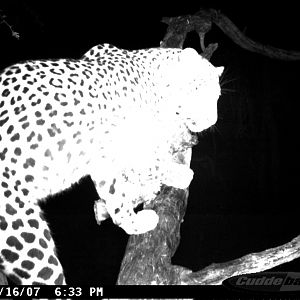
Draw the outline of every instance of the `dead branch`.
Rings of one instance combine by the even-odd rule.
[[[194,30],[198,33],[200,40],[200,45],[204,56],[210,58],[214,50],[206,48],[211,47],[216,48],[218,44],[212,44],[205,48],[204,40],[205,34],[210,31],[213,23],[219,27],[232,41],[244,49],[275,59],[289,61],[300,60],[300,52],[296,51],[281,49],[259,43],[251,39],[239,30],[237,26],[225,15],[214,9],[202,9],[193,15],[188,15],[176,17],[163,17],[162,22],[168,24],[167,32],[161,44],[161,47],[175,47],[182,48],[187,33]]]
[[[17,39],[21,38],[20,37],[20,34],[18,32],[14,31],[13,27],[6,21],[6,15],[2,14],[2,10],[0,10],[0,25],[3,24],[8,27],[10,31],[12,36]]]

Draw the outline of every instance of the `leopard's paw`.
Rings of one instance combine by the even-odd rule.
[[[155,211],[150,209],[147,209],[140,211],[132,217],[132,219],[122,223],[119,226],[125,230],[127,234],[132,235],[143,234],[147,232],[155,229],[159,221],[159,217]]]
[[[157,213],[153,210],[149,209],[145,209],[138,212],[136,218],[137,216],[137,223],[139,226],[139,234],[142,233],[144,233],[155,229],[159,221],[159,217]]]

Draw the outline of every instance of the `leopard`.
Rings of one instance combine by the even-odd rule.
[[[27,60],[5,68],[0,75],[0,267],[0,271],[16,284],[25,285],[51,284],[56,285],[66,284],[64,272],[57,253],[54,240],[40,204],[66,190],[86,176],[90,176],[99,196],[95,201],[95,218],[99,224],[109,217],[129,235],[143,234],[155,229],[160,219],[154,209],[133,210],[138,206],[149,203],[158,195],[163,184],[180,189],[187,188],[194,176],[188,162],[179,163],[174,158],[174,153],[181,151],[191,157],[191,148],[181,141],[189,139],[190,135],[207,129],[217,121],[217,102],[221,93],[219,81],[223,68],[214,66],[193,48],[153,48],[134,50],[125,50],[109,44],[100,44],[92,48],[79,58],[70,58]]]

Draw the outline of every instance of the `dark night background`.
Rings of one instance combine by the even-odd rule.
[[[218,27],[214,26],[206,38],[206,42],[219,42],[219,47],[210,61],[216,65],[224,65],[226,69],[222,95],[219,101],[219,119],[217,123],[218,130],[209,130],[199,135],[199,144],[194,148],[192,166],[196,175],[190,187],[189,202],[181,232],[182,237],[180,246],[172,262],[196,271],[214,262],[225,262],[252,252],[257,252],[286,243],[299,234],[298,192],[299,188],[299,144],[297,140],[298,132],[299,72],[300,62],[276,61],[242,49],[225,36]],[[141,1],[137,4],[111,1],[83,1],[9,1],[0,1],[1,14],[7,16],[6,21],[21,35],[19,40],[12,37],[9,28],[4,24],[0,24],[0,69],[21,60],[44,58],[69,57],[78,58],[96,44],[110,43],[121,48],[130,49],[157,47],[164,36],[167,26],[159,21],[165,16],[175,16],[195,13],[201,6],[220,9],[249,37],[259,42],[288,50],[300,50],[298,11],[297,6],[286,6],[282,3],[264,8],[249,1],[240,1],[233,5],[225,1],[221,6],[213,1],[175,2],[167,4]],[[99,227],[94,219],[93,205],[96,195],[91,182],[86,179],[82,184],[47,203],[45,207],[68,284],[115,284],[128,236],[108,219]],[[300,259],[272,270],[300,271]],[[184,46],[191,46],[200,51],[197,33],[190,33]]]

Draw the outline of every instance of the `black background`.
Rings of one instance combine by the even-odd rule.
[[[182,265],[196,271],[214,262],[224,262],[252,252],[256,252],[288,242],[299,234],[298,188],[299,184],[298,106],[299,98],[299,62],[276,61],[242,49],[226,36],[214,25],[205,42],[219,42],[219,47],[210,61],[215,65],[224,65],[226,70],[223,80],[223,94],[219,101],[219,119],[217,123],[218,130],[208,130],[200,135],[198,145],[194,148],[192,166],[196,174],[190,188],[189,203],[182,229],[181,244],[173,259],[174,264]],[[158,3],[151,1],[128,2],[102,1],[0,1],[1,14],[7,16],[5,20],[21,35],[19,40],[12,37],[9,27],[0,23],[0,68],[5,67],[20,60],[65,57],[78,58],[96,44],[110,43],[121,48],[130,49],[158,47],[166,31],[166,25],[160,22],[162,17],[193,14],[202,6],[220,9],[249,37],[259,42],[288,50],[300,50],[299,39],[298,8],[284,3],[263,7],[252,1],[240,1],[231,5],[227,0],[221,5],[213,1],[181,2],[177,1]],[[60,259],[65,271],[67,284],[115,284],[128,236],[108,219],[99,227],[94,220],[93,201],[98,197],[88,178],[80,185],[47,203],[45,208],[57,246]],[[197,33],[190,33],[184,46],[193,47],[200,51]],[[281,266],[273,270],[290,271],[300,271],[299,260]]]

